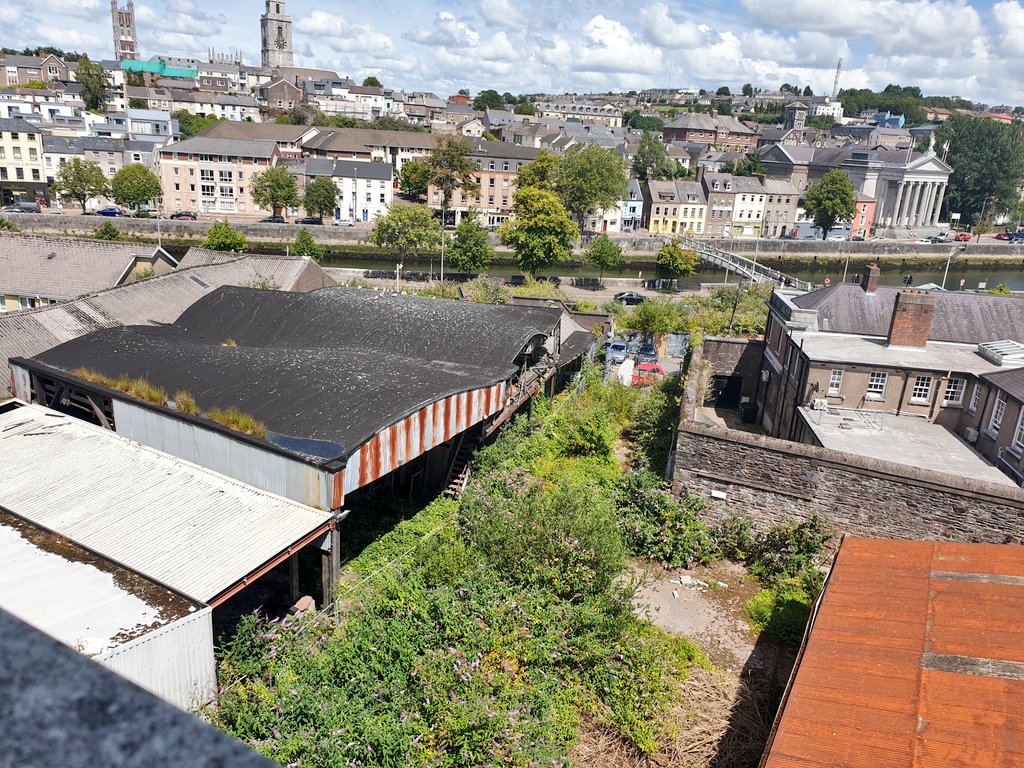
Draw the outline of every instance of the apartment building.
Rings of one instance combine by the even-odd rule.
[[[473,190],[455,191],[449,209],[456,225],[471,208],[479,213],[480,223],[485,226],[498,226],[512,216],[512,197],[520,167],[533,161],[540,152],[536,149],[518,146],[504,142],[480,140],[470,140],[472,148],[470,159],[477,164],[478,169]],[[432,185],[428,190],[427,201],[431,208],[440,211],[442,202],[440,190]]]
[[[27,201],[47,199],[47,189],[43,169],[43,133],[40,127],[22,119],[0,119],[0,203],[5,204],[23,200]]]
[[[204,137],[196,137],[160,148],[159,155],[159,174],[163,190],[164,207],[168,210],[191,210],[214,216],[221,214],[258,214],[266,212],[253,202],[249,186],[253,176],[276,164],[280,154],[277,144],[271,141],[224,139]]]
[[[643,226],[649,230],[652,235],[693,235],[700,236],[704,234],[707,211],[707,200],[700,184],[692,181],[650,181],[643,187],[644,201]]]

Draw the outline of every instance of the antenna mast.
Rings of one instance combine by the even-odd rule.
[[[843,61],[844,60],[840,57],[838,61],[836,71],[833,89],[831,96],[831,98],[834,102],[838,94],[839,86],[839,82]]]

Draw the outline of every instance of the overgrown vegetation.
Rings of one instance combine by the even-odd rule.
[[[111,221],[105,221],[93,231],[93,239],[108,241],[119,241],[122,237],[122,233]]]
[[[249,414],[243,412],[236,407],[232,406],[226,409],[214,408],[207,412],[207,418],[237,432],[262,438],[266,436],[266,427],[264,423],[257,420]]]
[[[180,412],[189,415],[200,415],[200,410],[193,395],[186,391],[180,390],[175,392],[174,397],[175,408]]]
[[[687,332],[693,334],[754,336],[763,334],[767,317],[766,304],[772,291],[768,286],[754,285],[718,289],[708,294],[684,294],[673,300],[659,298],[651,299],[631,308],[620,317],[619,326],[637,330],[651,330],[656,333],[673,332]]]
[[[141,377],[130,377],[127,373],[116,377],[109,376],[92,369],[81,367],[70,372],[75,377],[119,391],[137,399],[156,404],[166,406],[169,398],[165,389],[153,384]]]
[[[0,231],[4,231],[16,233],[21,231],[21,229],[7,218],[0,217]]]
[[[482,275],[463,284],[462,288],[464,295],[474,302],[493,304],[508,304],[512,293],[503,282],[497,278]]]

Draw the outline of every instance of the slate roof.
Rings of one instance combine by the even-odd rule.
[[[168,155],[173,152],[182,153],[221,155],[240,157],[265,158],[271,158],[277,146],[276,142],[244,139],[213,138],[204,136],[197,136],[167,145],[160,150],[163,155]]]
[[[65,300],[118,285],[138,257],[149,259],[161,249],[151,245],[8,233],[0,233],[0,294],[35,296]]]
[[[372,129],[346,128],[333,128],[329,129],[321,129],[318,134],[305,142],[304,146],[311,149],[319,149],[325,151],[354,151],[365,152],[371,147],[382,146],[433,149],[436,143],[436,136],[427,133],[407,131],[393,131]]]
[[[517,371],[515,358],[533,338],[557,333],[561,310],[438,300],[352,288],[328,288],[305,294],[223,287],[195,302],[172,326],[111,328],[78,338],[35,357],[37,362],[66,371],[85,365],[104,373],[143,376],[171,392],[181,389],[192,392],[202,409],[235,406],[267,424],[267,441],[304,460],[327,464],[346,457],[379,431],[438,399],[505,381]],[[231,338],[237,346],[223,346]]]
[[[990,341],[1009,339],[1024,341],[1024,299],[956,291],[935,293],[936,307],[929,340],[975,344]],[[880,286],[874,295],[867,294],[861,286],[845,283],[835,285],[793,298],[792,302],[800,308],[817,310],[819,331],[883,337],[887,336],[898,289]]]
[[[1024,368],[1010,370],[997,372],[984,375],[984,378],[1019,402],[1024,403]]]
[[[664,126],[665,129],[678,129],[708,131],[715,132],[721,127],[734,134],[754,134],[754,131],[732,116],[726,115],[720,115],[713,117],[709,114],[704,113],[686,112]]]
[[[227,139],[273,141],[279,143],[291,143],[299,141],[302,136],[311,130],[311,126],[303,125],[284,125],[271,122],[257,123],[253,122],[224,120],[218,121],[197,134],[196,137]]]

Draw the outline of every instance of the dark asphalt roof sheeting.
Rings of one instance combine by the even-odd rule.
[[[533,338],[557,333],[560,310],[517,306],[497,306],[396,295],[366,289],[328,288],[305,294],[224,287],[195,302],[172,326],[110,328],[67,342],[36,357],[38,361],[68,372],[82,365],[109,375],[141,376],[173,393],[179,389],[191,392],[202,410],[235,406],[266,424],[268,440],[291,452],[323,461],[346,457],[377,432],[440,398],[504,381],[516,371],[515,358]]]
[[[1016,400],[1020,402],[1024,403],[1024,368],[1016,369],[987,374],[983,377],[990,382]]]

